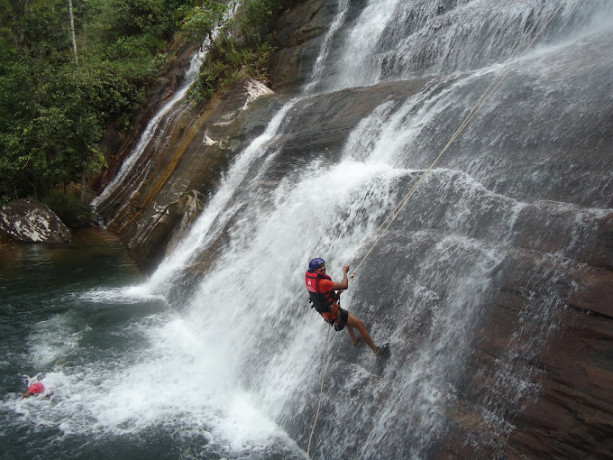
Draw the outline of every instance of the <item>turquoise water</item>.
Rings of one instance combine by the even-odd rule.
[[[96,230],[85,230],[75,234],[73,243],[65,246],[22,245],[10,244],[0,248],[0,348],[0,459],[52,458],[57,459],[139,459],[300,458],[291,442],[274,438],[245,445],[241,440],[243,428],[237,423],[220,423],[220,415],[226,402],[222,399],[212,405],[199,396],[197,388],[205,378],[212,378],[211,372],[204,368],[201,373],[178,359],[177,354],[185,345],[192,359],[198,359],[198,354],[189,347],[191,337],[186,337],[179,305],[172,305],[164,297],[143,292],[141,286],[144,279],[116,237]],[[44,383],[50,394],[24,399],[20,396],[28,384],[37,381]],[[237,410],[236,418],[246,420],[252,427],[260,424],[249,422],[252,413],[248,401],[238,407],[235,400],[231,405]]]
[[[118,240],[101,232],[88,230],[75,233],[72,245],[52,247],[37,245],[9,245],[0,250],[0,345],[3,351],[0,361],[0,381],[2,396],[0,411],[0,450],[2,458],[119,458],[172,457],[173,449],[169,442],[161,456],[149,433],[92,437],[88,434],[79,434],[77,430],[64,430],[64,423],[79,419],[79,413],[71,414],[59,409],[65,396],[59,380],[51,377],[72,372],[82,375],[94,366],[115,362],[131,348],[138,347],[137,341],[120,332],[132,323],[164,310],[164,303],[157,300],[135,302],[130,305],[88,300],[86,294],[137,282],[141,277]],[[51,395],[24,400],[18,397],[25,390],[28,380],[45,382],[54,391]]]

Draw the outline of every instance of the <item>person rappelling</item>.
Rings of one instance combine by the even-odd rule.
[[[335,283],[326,272],[325,260],[321,258],[315,258],[310,261],[308,270],[305,275],[305,282],[312,305],[330,326],[334,326],[336,332],[340,331],[347,326],[347,331],[354,346],[358,345],[359,340],[355,335],[353,328],[357,329],[361,338],[371,349],[375,355],[384,357],[390,355],[389,344],[377,347],[373,341],[363,322],[351,313],[341,308],[340,303],[340,295],[342,291],[348,289],[348,279],[349,265],[343,266],[343,280]]]

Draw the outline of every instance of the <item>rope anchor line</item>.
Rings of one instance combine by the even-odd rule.
[[[514,66],[510,64],[506,70],[493,80],[463,120],[436,158],[422,174],[418,180],[398,203],[394,209],[389,213],[383,223],[377,228],[373,234],[358,250],[349,265],[353,263],[364,250],[370,242],[374,240],[368,251],[348,278],[352,279],[356,276],[357,272],[386,233],[391,225],[395,220],[435,166],[480,110],[496,91],[512,70]],[[528,38],[534,31],[540,21],[535,21],[532,27],[512,52],[510,60],[517,62],[517,58],[526,54],[540,36],[562,9],[563,4],[561,4],[528,44],[524,46]]]
[[[313,437],[318,419],[320,413],[324,388],[325,373],[326,369],[328,348],[331,325],[328,325],[328,328],[326,338],[326,343],[323,357],[322,370],[319,399],[317,411],[309,439],[307,450],[307,460],[309,459],[310,450]]]

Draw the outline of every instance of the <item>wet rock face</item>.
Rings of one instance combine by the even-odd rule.
[[[281,17],[276,26],[276,44],[279,50],[272,58],[270,72],[273,91],[293,94],[299,92],[302,85],[306,83],[311,75],[326,33],[337,12],[339,5],[339,0],[308,0],[301,3]],[[368,2],[364,0],[351,0],[346,20],[349,24],[361,11]],[[335,46],[332,46],[331,55],[334,60]]]
[[[305,83],[316,60],[321,44],[322,37],[333,18],[336,8],[336,1],[309,0],[299,5],[293,9],[278,22],[276,39],[279,50],[273,57],[271,67],[272,83],[274,91],[297,92],[302,84]]]
[[[130,130],[126,133],[116,126],[111,126],[103,135],[101,142],[101,150],[108,163],[108,167],[96,180],[94,186],[98,192],[102,191],[119,171],[123,162],[129,155],[132,149],[138,141],[140,133],[144,131],[148,122],[166,101],[171,97],[183,80],[195,48],[197,44],[192,42],[182,43],[178,40],[173,46],[175,50],[174,56],[169,58],[166,71],[155,80],[148,92],[144,103],[136,117],[131,123]]]
[[[429,458],[610,458],[613,444],[613,213],[595,218],[595,235],[586,237],[572,224],[586,218],[576,207],[560,207],[553,201],[537,201],[516,216],[516,231],[498,271],[492,274],[492,290],[482,294],[485,300],[470,334],[473,340],[453,381],[458,394],[450,394],[437,415],[445,426],[445,437],[430,449]],[[213,101],[200,113],[187,112],[170,136],[170,142],[149,155],[142,167],[150,172],[138,193],[130,198],[115,197],[102,211],[116,216],[110,228],[120,235],[141,267],[153,268],[184,234],[206,204],[209,195],[219,183],[220,175],[235,155],[262,131],[283,97],[278,94],[298,93],[307,79],[337,5],[337,0],[306,0],[279,21],[277,39],[279,49],[272,61],[271,84],[277,95],[271,95],[263,85],[246,78],[228,94]],[[386,100],[396,104],[425,86],[427,80],[399,81],[317,95],[300,100],[287,118],[283,137],[274,140],[278,152],[274,166],[266,174],[267,183],[279,183],[291,170],[306,167],[311,161],[337,162],[350,131],[372,110]],[[429,201],[398,219],[396,242],[371,265],[382,270],[365,268],[366,288],[353,294],[364,305],[382,305],[381,314],[365,320],[385,318],[384,330],[392,330],[400,319],[404,320],[409,351],[425,343],[430,335],[441,334],[432,318],[440,307],[439,297],[420,297],[415,302],[429,304],[420,317],[405,314],[410,295],[397,295],[407,277],[418,278],[416,261],[426,260],[437,243],[436,236],[455,203],[452,197],[435,206]],[[467,238],[495,241],[495,213],[503,207],[501,202],[473,221],[479,224],[465,227]],[[303,406],[301,418],[294,415],[282,425],[302,444],[312,424],[312,412]],[[439,212],[431,218],[434,224],[411,253],[399,253],[396,247],[410,247],[404,239],[423,231],[422,221],[413,217]],[[408,438],[403,427],[389,427],[390,437],[408,449],[420,439]],[[214,252],[228,241],[221,239],[205,256],[200,266],[190,267],[198,277],[214,257]],[[322,415],[330,434],[345,428],[328,412]],[[356,411],[378,412],[375,405],[356,396]],[[550,256],[570,247],[564,267],[553,263]],[[460,279],[467,267],[449,268],[448,280]],[[519,401],[512,401],[515,385],[527,385]],[[346,355],[330,365],[345,370]],[[359,439],[368,436],[369,424],[359,427]],[[407,418],[416,411],[413,400],[407,402]],[[364,0],[351,0],[352,8],[359,9]],[[342,394],[341,385],[329,391]],[[406,361],[420,353],[406,353]],[[388,457],[394,446],[380,454]],[[544,337],[534,346],[535,337]],[[336,435],[328,438],[336,445]],[[114,210],[127,203],[121,212]],[[545,218],[548,233],[543,232]]]
[[[0,230],[9,237],[15,240],[23,242],[46,243],[68,243],[72,240],[70,231],[66,226],[52,210],[42,203],[26,199],[12,201],[0,209]]]
[[[111,231],[118,234],[140,267],[146,270],[156,266],[176,239],[175,233],[180,234],[198,214],[212,189],[218,185],[221,174],[236,154],[264,129],[278,103],[272,91],[260,82],[245,76],[227,94],[212,100],[198,113],[191,108],[177,111],[178,115],[169,122],[170,127],[164,139],[152,143],[147,147],[133,171],[109,198],[98,206],[96,211]]]

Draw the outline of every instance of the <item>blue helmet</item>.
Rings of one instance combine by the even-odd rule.
[[[325,264],[325,260],[321,258],[313,258],[309,263],[309,271],[314,271],[320,267],[321,265]]]

